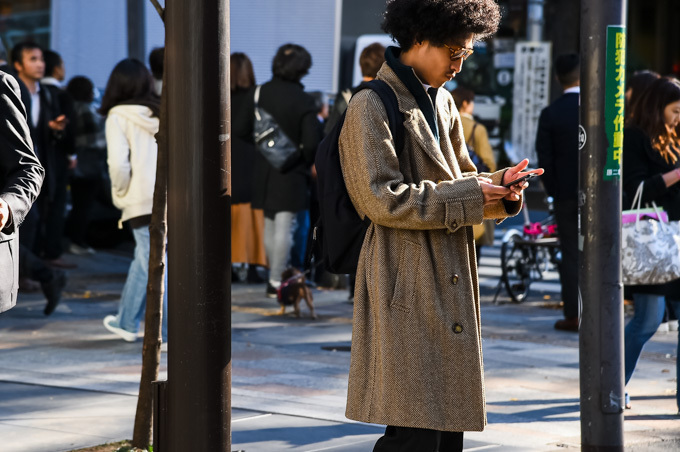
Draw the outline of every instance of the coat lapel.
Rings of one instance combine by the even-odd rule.
[[[436,140],[422,112],[418,106],[416,100],[403,83],[386,63],[380,70],[378,77],[386,81],[396,92],[400,110],[404,115],[404,126],[407,131],[406,136],[410,136],[414,138],[423,152],[430,157],[435,164],[440,167],[449,178],[453,180],[453,174],[440,148],[440,144]],[[443,131],[448,129],[440,128]]]

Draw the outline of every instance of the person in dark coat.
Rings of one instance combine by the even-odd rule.
[[[578,54],[560,55],[555,62],[556,76],[564,91],[563,95],[542,111],[539,120],[536,141],[536,148],[539,166],[545,169],[545,176],[541,178],[549,196],[553,197],[561,249],[562,259],[559,270],[562,293],[564,319],[559,320],[554,324],[555,329],[577,332],[579,327],[578,260],[578,205],[577,201],[579,164],[578,152],[579,116],[579,87],[580,67]]]
[[[273,117],[286,135],[301,149],[299,162],[291,169],[284,173],[279,172],[258,152],[255,157],[254,166],[252,208],[263,209],[265,217],[265,247],[270,269],[269,282],[267,288],[267,297],[275,298],[281,275],[290,257],[297,213],[309,208],[310,169],[313,164],[317,146],[321,139],[322,128],[317,118],[317,108],[313,97],[304,92],[304,86],[299,82],[308,72],[312,64],[311,56],[307,50],[296,44],[285,44],[279,48],[273,60],[273,79],[262,86],[260,97],[259,106]]]
[[[623,206],[629,210],[639,185],[643,182],[642,203],[649,203],[653,201],[667,212],[670,221],[680,221],[680,139],[677,133],[680,122],[680,81],[672,78],[659,78],[650,85],[633,104],[624,132],[623,151],[623,189],[629,204]],[[680,312],[680,279],[666,284],[627,286],[627,291],[632,293],[634,304],[634,316],[625,328],[625,379],[626,385],[632,376],[644,344],[654,335],[663,319],[666,309],[665,298],[669,300],[676,313]],[[680,391],[677,391],[677,404],[680,411]],[[680,367],[676,361],[676,372],[680,376]],[[626,406],[630,405],[626,393]],[[680,390],[680,380],[676,380]]]
[[[73,102],[73,116],[70,123],[73,133],[75,154],[77,163],[72,171],[70,179],[72,207],[68,219],[68,233],[71,243],[68,251],[77,255],[90,255],[95,254],[95,250],[87,244],[87,235],[91,219],[91,213],[100,190],[108,185],[107,178],[108,167],[106,162],[107,158],[105,130],[105,119],[97,112],[94,103],[94,83],[85,76],[76,76],[71,79],[67,86],[67,90]]]
[[[38,201],[27,217],[22,236],[22,244],[43,258],[52,266],[72,269],[75,265],[62,259],[62,240],[69,166],[67,125],[68,121],[61,106],[59,96],[51,89],[39,82],[44,77],[45,69],[42,50],[36,43],[22,42],[12,48],[12,61],[19,80],[23,83],[22,100],[25,105],[35,153],[45,168],[46,172],[45,184]]]
[[[18,284],[19,264],[19,227],[40,193],[45,171],[34,153],[25,110],[20,98],[20,88],[15,79],[4,72],[0,72],[0,116],[4,124],[0,128],[0,312],[6,311],[16,304]]]
[[[262,282],[256,271],[257,266],[267,267],[264,243],[264,214],[262,209],[254,209],[251,204],[252,198],[253,167],[256,154],[253,138],[253,112],[255,77],[252,63],[246,54],[237,52],[232,54],[230,59],[231,109],[231,132],[232,136],[231,159],[232,176],[231,183],[232,190],[231,223],[232,262],[247,265],[246,279],[250,282]],[[234,282],[240,280],[239,274],[235,274]]]

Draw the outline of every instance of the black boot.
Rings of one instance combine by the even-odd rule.
[[[47,303],[44,310],[44,314],[47,316],[51,315],[58,305],[61,299],[62,292],[67,282],[66,274],[61,270],[57,269],[53,269],[51,278],[45,281],[41,281],[41,288],[47,300]]]

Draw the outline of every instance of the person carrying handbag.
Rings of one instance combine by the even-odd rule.
[[[642,93],[640,98],[632,102],[632,110],[624,129],[623,162],[623,188],[626,200],[633,200],[640,184],[643,183],[642,204],[653,202],[668,213],[668,220],[673,221],[680,221],[680,140],[677,133],[680,122],[680,81],[673,78],[659,78]],[[675,280],[665,284],[626,286],[627,298],[631,295],[635,306],[634,318],[625,326],[625,384],[631,379],[644,344],[654,335],[663,318],[666,309],[665,298],[669,300],[676,312],[680,312],[680,280]],[[630,408],[629,398],[626,393],[626,407]],[[680,390],[676,401],[680,410]],[[630,210],[630,204],[623,207]],[[676,372],[679,370],[676,362]]]

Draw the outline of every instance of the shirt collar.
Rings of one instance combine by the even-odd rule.
[[[52,77],[44,77],[40,82],[47,85],[53,85],[51,86],[61,87],[61,83],[56,78]]]
[[[563,94],[575,93],[580,94],[580,86],[577,86],[569,88],[565,90],[564,90]]]

